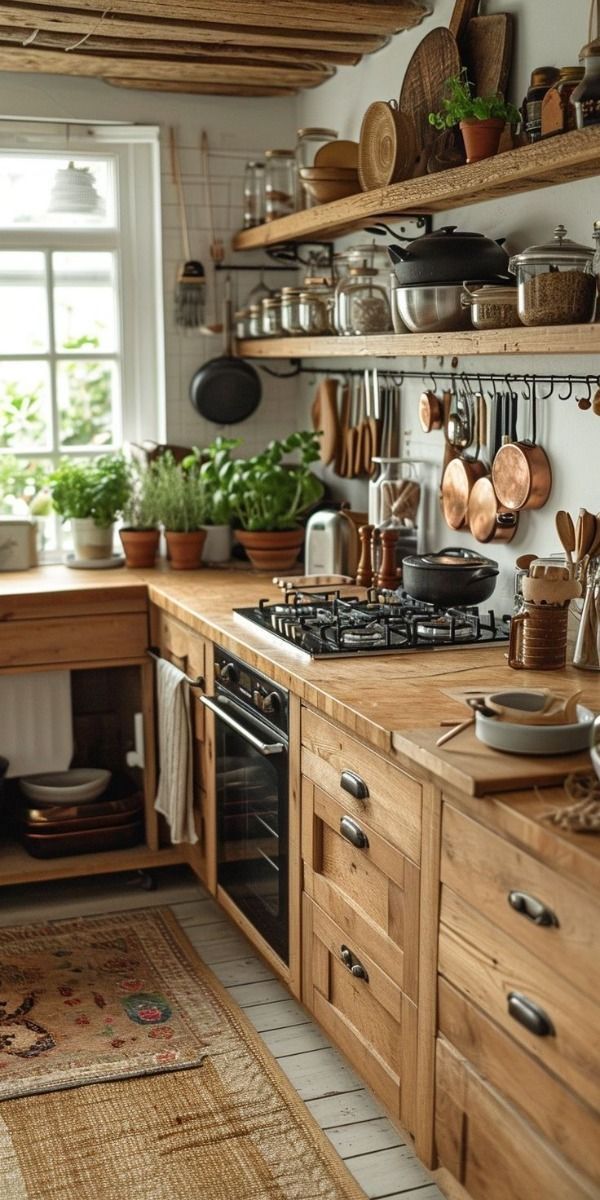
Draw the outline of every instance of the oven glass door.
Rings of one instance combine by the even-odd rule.
[[[216,721],[217,878],[219,884],[281,958],[288,962],[288,740],[280,733],[265,726],[228,698],[222,698],[212,707]]]

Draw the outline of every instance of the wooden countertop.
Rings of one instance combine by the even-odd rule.
[[[0,620],[31,619],[54,615],[63,604],[81,611],[101,611],[104,604],[129,610],[148,591],[150,601],[265,672],[327,716],[339,722],[409,769],[417,763],[424,772],[452,788],[474,795],[556,783],[572,771],[590,769],[588,753],[566,756],[528,758],[491,751],[465,734],[441,749],[435,746],[442,721],[465,719],[465,703],[455,694],[465,690],[489,691],[510,687],[550,687],[565,693],[582,689],[582,701],[600,712],[600,675],[568,668],[559,672],[514,672],[506,665],[506,645],[408,652],[400,655],[312,662],[284,643],[278,644],[232,615],[233,608],[253,605],[261,597],[275,598],[279,593],[269,576],[242,568],[173,572],[165,566],[146,572],[118,569],[100,572],[69,569],[63,566],[46,566],[30,571],[0,575]]]

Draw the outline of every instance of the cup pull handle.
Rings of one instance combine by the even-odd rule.
[[[359,775],[350,770],[342,770],[340,778],[340,787],[356,799],[360,801],[366,800],[369,796],[369,790],[367,785]]]
[[[508,902],[515,911],[523,915],[537,925],[542,926],[559,926],[559,922],[554,912],[541,901],[525,892],[513,890],[508,893]]]
[[[554,1036],[555,1030],[551,1020],[548,1016],[537,1004],[521,994],[514,992],[510,992],[507,998],[509,1015],[516,1020],[530,1032],[539,1037]]]
[[[344,815],[340,820],[340,835],[358,849],[363,850],[369,848],[369,841],[367,836],[358,824],[351,817]]]
[[[369,979],[368,973],[365,967],[350,950],[347,946],[342,945],[340,949],[341,960],[355,978],[359,978],[368,983]]]
[[[517,614],[511,618],[510,625],[509,647],[508,654],[508,666],[514,669],[523,669],[524,665],[521,655],[522,653],[522,626],[529,616],[527,612]]]

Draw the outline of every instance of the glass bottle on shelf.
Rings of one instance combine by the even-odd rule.
[[[583,48],[580,56],[583,61],[585,70],[584,78],[571,95],[571,102],[575,108],[577,129],[585,129],[600,124],[600,35]]]
[[[295,211],[296,205],[296,163],[295,154],[292,150],[276,149],[270,149],[265,152],[266,165],[265,170],[265,214],[267,222],[286,216]]]
[[[265,163],[257,161],[249,161],[246,165],[244,175],[243,195],[244,205],[243,225],[244,229],[256,227],[264,223],[265,219]]]
[[[387,285],[387,281],[383,281],[377,269],[363,266],[356,266],[349,269],[347,277],[341,279],[336,287],[335,308],[335,326],[338,333],[345,336],[377,334],[391,331],[393,327]]]

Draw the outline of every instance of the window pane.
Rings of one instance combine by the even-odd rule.
[[[59,363],[57,367],[57,383],[59,418],[59,435],[61,447],[84,446],[108,447],[114,443],[114,414],[117,402],[115,365],[109,362],[71,361]]]
[[[34,154],[5,152],[0,154],[0,228],[103,228],[115,226],[116,173],[114,160],[107,158],[89,158],[59,154]]]
[[[0,323],[0,354],[39,354],[48,350],[48,328],[45,280],[45,257],[41,252],[1,251],[0,256],[0,312],[2,316]]]
[[[116,300],[114,259],[111,253],[92,252],[70,253],[61,252],[53,254],[54,309],[56,346],[58,353],[63,351],[89,353],[94,351],[113,352],[117,349],[116,330]]]
[[[0,362],[0,448],[21,452],[49,449],[51,445],[50,397],[49,369],[47,363],[27,362],[6,362]]]

